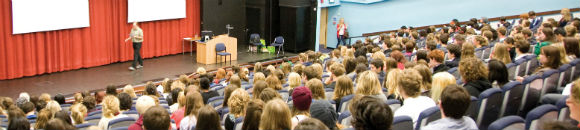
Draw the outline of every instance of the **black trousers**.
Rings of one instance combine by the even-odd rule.
[[[132,63],[132,67],[136,67],[137,63],[137,61],[139,65],[143,65],[143,59],[141,55],[140,56],[140,51],[142,46],[142,42],[133,42],[134,55],[134,59]]]
[[[345,39],[347,38],[343,35],[339,35],[337,38],[338,43],[337,44],[335,48],[336,49],[338,49],[338,46],[342,44],[341,43],[344,45],[346,45]]]

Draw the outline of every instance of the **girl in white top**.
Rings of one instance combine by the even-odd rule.
[[[102,108],[102,117],[98,124],[98,126],[100,129],[107,130],[108,128],[109,121],[120,118],[127,117],[127,116],[120,113],[120,107],[119,109],[120,102],[118,98],[114,96],[110,95],[106,96],[105,96],[102,103],[103,107]]]

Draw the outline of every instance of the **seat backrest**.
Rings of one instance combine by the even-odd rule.
[[[541,129],[542,123],[545,122],[553,120],[557,120],[558,114],[558,110],[556,106],[549,104],[545,104],[535,108],[526,115],[526,120],[525,118],[526,126],[526,130],[537,130]]]
[[[217,43],[215,47],[215,51],[218,52],[220,52],[226,50],[226,47],[224,43]]]
[[[234,130],[242,130],[242,128],[244,117],[238,117],[240,118],[236,118],[236,120],[234,122]]]
[[[524,89],[524,87],[520,82],[516,81],[513,81],[506,84],[502,87],[501,86],[503,93],[503,99],[500,111],[499,117],[502,117],[508,115],[516,115],[518,110],[521,103],[522,98]]]
[[[251,43],[260,42],[260,35],[256,33],[254,33],[250,35],[250,41]]]
[[[274,43],[279,44],[283,44],[284,42],[284,38],[282,36],[278,36],[274,39]]]
[[[76,128],[81,129],[86,128],[91,126],[95,126],[98,124],[92,123],[83,123],[85,124],[81,124],[75,125]]]
[[[421,127],[425,126],[429,123],[433,121],[437,120],[441,118],[441,115],[440,110],[438,106],[433,106],[435,107],[431,107],[427,109],[426,109],[420,113],[415,125],[415,130],[420,130]]]
[[[87,117],[97,115],[101,115],[102,114],[102,110],[97,110],[99,111],[94,111],[87,114]]]
[[[565,96],[563,97],[559,100],[557,101],[556,106],[558,108],[559,112],[558,119],[559,121],[563,121],[571,118],[569,118],[570,112],[568,106],[566,105],[566,101],[568,97],[569,96]]]
[[[398,100],[394,99],[390,99],[386,101],[386,104],[389,105],[389,106],[394,113],[398,108],[402,107],[401,106],[401,102]]]
[[[482,56],[483,54],[482,59],[489,59],[489,58],[491,54],[491,47],[486,47],[484,50]]]
[[[520,76],[522,77],[526,75],[526,69],[528,65],[528,63],[527,65],[528,59],[524,58],[520,58],[522,59],[519,59],[515,61],[514,62],[515,66],[516,65],[515,73],[514,71],[514,76]]]
[[[554,69],[545,71],[544,72],[542,75],[542,77],[544,80],[543,85],[542,85],[540,97],[541,97],[547,93],[556,92],[557,88],[558,81],[560,74],[559,76],[558,70]]]
[[[489,88],[481,93],[478,98],[479,100],[479,106],[478,115],[476,119],[476,122],[480,128],[481,129],[487,129],[487,126],[493,121],[497,119],[501,108],[501,104],[503,100],[502,90],[498,88]]]
[[[488,130],[521,130],[525,128],[525,126],[524,119],[518,116],[505,116],[507,117],[503,117],[495,121],[491,124],[489,125]]]
[[[477,119],[478,109],[479,106],[477,97],[471,96],[471,97],[470,101],[471,99],[470,105],[468,109],[465,114],[465,116],[468,116],[473,119]]]
[[[139,113],[136,111],[126,111],[124,112],[123,113],[123,114],[129,116],[127,117],[131,117],[135,119],[136,121],[139,117]]]
[[[110,121],[109,120],[108,127],[109,129],[113,128],[122,127],[127,127],[135,123],[135,121],[137,120],[132,117],[123,117],[121,118],[114,119]]]
[[[407,116],[396,116],[398,117],[394,117],[392,126],[392,130],[412,130],[413,128],[413,122],[411,117]]]
[[[340,113],[340,115],[338,117],[338,121],[339,123],[344,125],[343,120],[351,116],[351,113],[348,111],[347,111]]]
[[[528,55],[523,58],[526,58],[528,61],[527,62],[526,75],[530,75],[534,73],[536,69],[540,66],[539,63],[538,59],[536,57],[538,56],[534,55]],[[535,49],[531,49],[529,50],[533,50]]]
[[[450,68],[448,71],[449,73],[453,75],[456,79],[459,79],[461,77],[459,71],[458,72],[458,67],[452,67],[454,68]]]
[[[98,124],[101,119],[101,115],[93,115],[95,116],[90,116],[85,118],[85,120],[87,123],[91,123]]]
[[[506,64],[506,67],[508,71],[508,80],[515,80],[516,75],[516,71],[517,65],[514,63],[510,63]]]
[[[524,86],[524,92],[522,96],[522,101],[519,107],[519,114],[517,115],[524,116],[525,116],[528,111],[534,108],[538,102],[540,98],[541,86],[542,88],[543,83],[543,79],[538,75],[531,75],[527,77],[522,81],[522,85]]]
[[[342,97],[339,109],[339,112],[343,112],[348,110],[347,109],[349,105],[350,99],[351,101],[354,96],[352,93],[351,95],[349,95]]]
[[[565,65],[561,65],[558,69],[559,75],[558,83],[556,87],[558,88],[562,87],[563,89],[563,85],[568,84],[570,82],[569,78],[571,71],[571,66],[568,64],[563,64]]]
[[[212,90],[218,92],[218,93],[220,96],[224,96],[225,86],[217,86],[213,88],[212,89]]]
[[[328,92],[330,91],[326,91],[325,94],[326,99],[328,100],[332,100],[334,95],[334,92],[332,91]]]
[[[209,98],[207,102],[207,104],[213,105],[217,102],[221,102],[219,101],[223,102],[224,98],[223,96],[217,96],[215,97]]]
[[[126,127],[119,127],[108,129],[111,130],[128,130],[128,126],[124,126]]]

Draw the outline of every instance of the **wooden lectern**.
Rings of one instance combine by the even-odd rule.
[[[210,40],[205,42],[197,42],[197,46],[196,47],[197,51],[196,58],[198,63],[209,64],[219,63],[225,61],[221,58],[227,58],[225,57],[217,57],[219,59],[216,59],[216,57],[215,47],[217,43],[224,43],[226,47],[226,51],[230,53],[231,53],[231,60],[233,61],[237,60],[237,40],[236,38],[227,36],[227,34],[222,34],[224,35],[219,35],[214,37]],[[228,57],[228,59],[226,61],[230,59]]]

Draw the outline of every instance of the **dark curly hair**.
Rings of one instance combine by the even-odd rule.
[[[380,99],[375,97],[369,96],[356,96],[354,101],[349,108],[352,115],[352,119],[351,123],[356,130],[390,130],[393,120],[393,113],[389,106]]]

